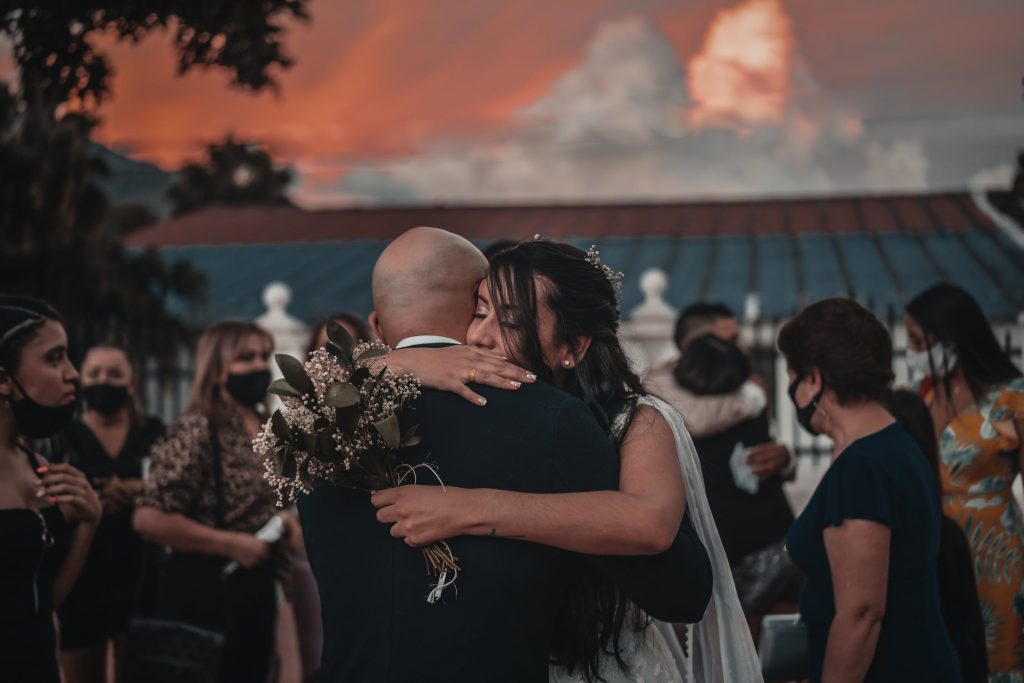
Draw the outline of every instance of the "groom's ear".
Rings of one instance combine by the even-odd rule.
[[[376,311],[374,310],[368,315],[368,321],[377,338],[386,343],[388,343],[384,336],[381,329]]]

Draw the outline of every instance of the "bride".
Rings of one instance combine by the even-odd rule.
[[[476,312],[467,334],[467,347],[394,350],[388,362],[417,374],[425,386],[453,390],[472,400],[471,381],[518,389],[522,371],[494,361],[495,354],[535,370],[540,378],[583,400],[620,448],[620,491],[543,494],[433,486],[404,486],[379,492],[373,497],[380,521],[393,524],[392,533],[415,547],[460,535],[485,535],[518,538],[575,552],[605,555],[656,554],[670,546],[681,524],[693,524],[711,559],[715,578],[713,594],[703,620],[687,629],[685,654],[671,625],[648,618],[599,577],[584,582],[567,601],[574,625],[555,634],[550,681],[670,682],[693,681],[704,683],[761,682],[760,666],[735,590],[729,566],[707,502],[697,455],[680,415],[665,402],[646,393],[628,364],[617,337],[618,322],[617,289],[619,275],[599,263],[596,252],[585,252],[566,244],[534,239],[499,253],[492,260],[488,278],[478,286]]]

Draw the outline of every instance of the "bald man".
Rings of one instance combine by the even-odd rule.
[[[396,348],[423,343],[424,336],[450,343],[463,343],[474,311],[476,287],[487,274],[487,261],[481,252],[465,238],[437,228],[417,227],[406,232],[389,244],[377,261],[372,276],[372,287],[375,310],[370,316],[370,323],[381,340]]]
[[[691,526],[681,525],[675,544],[660,556],[603,558],[585,556],[509,538],[461,536],[448,541],[463,570],[439,603],[428,604],[425,598],[432,586],[420,551],[391,536],[387,525],[379,523],[367,493],[322,485],[298,501],[306,547],[320,591],[323,626],[322,680],[326,683],[547,682],[550,655],[557,637],[556,621],[567,594],[587,575],[598,573],[617,583],[628,597],[654,617],[668,621],[693,622],[701,619],[710,597],[712,578],[707,555]],[[486,405],[475,405],[452,393],[425,389],[413,407],[422,443],[397,454],[408,465],[431,462],[447,485],[466,487],[486,487],[537,493],[615,489],[618,485],[618,456],[614,446],[583,402],[540,382],[512,392],[474,384],[474,390],[486,398]],[[381,255],[372,274],[375,311],[370,318],[379,336],[394,347],[442,347],[463,342],[473,313],[475,288],[487,271],[483,255],[464,238],[433,228],[417,228],[398,237]]]

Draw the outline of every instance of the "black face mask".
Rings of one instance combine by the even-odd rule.
[[[74,415],[75,403],[57,406],[44,406],[31,399],[17,380],[11,374],[11,379],[24,396],[21,400],[11,400],[12,410],[19,434],[34,439],[43,439],[51,437],[66,428],[71,422]]]
[[[798,423],[812,436],[816,436],[821,433],[811,425],[811,419],[817,410],[824,391],[824,385],[806,406],[801,407],[797,402],[796,397],[797,387],[805,377],[797,377],[790,385],[788,389],[789,396],[796,410],[796,415]]]
[[[128,405],[130,398],[127,387],[109,384],[94,384],[83,387],[81,393],[87,408],[106,416],[114,415]]]
[[[261,402],[265,397],[271,381],[271,374],[269,370],[261,370],[243,374],[229,374],[225,387],[227,391],[236,402],[243,406],[251,408]]]

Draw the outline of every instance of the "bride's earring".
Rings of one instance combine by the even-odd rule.
[[[564,359],[562,362],[563,367],[567,368],[571,368],[572,366],[572,361],[569,359]]]

